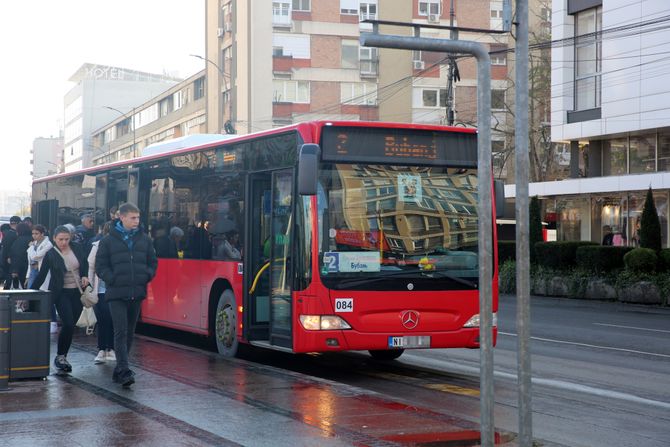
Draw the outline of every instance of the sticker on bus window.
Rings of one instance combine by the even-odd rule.
[[[420,202],[422,199],[422,187],[420,175],[398,174],[398,189],[400,202]]]
[[[326,252],[323,257],[323,261],[328,273],[345,272],[379,272],[381,267],[380,257],[378,252]]]

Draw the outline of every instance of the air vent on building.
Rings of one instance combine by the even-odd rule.
[[[218,28],[217,31],[217,36],[219,37],[223,37],[224,35],[224,28]]]
[[[414,60],[413,63],[413,68],[416,70],[423,70],[425,67],[425,62],[420,60]]]

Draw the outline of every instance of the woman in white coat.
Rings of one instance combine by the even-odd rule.
[[[46,235],[46,229],[43,225],[37,224],[33,226],[31,231],[33,240],[30,244],[27,250],[27,254],[29,265],[26,277],[26,284],[27,288],[31,288],[34,281],[41,267],[44,257],[48,251],[53,248],[53,244]],[[50,329],[50,333],[56,333],[58,329],[58,319],[56,311],[55,304],[52,304],[52,315]],[[50,273],[40,288],[42,291],[48,291],[48,287],[50,280]]]
[[[97,333],[98,353],[94,359],[94,363],[99,364],[109,361],[116,361],[114,349],[114,336],[112,320],[108,304],[105,298],[105,292],[106,290],[104,281],[95,274],[95,261],[98,250],[99,243],[101,238],[109,234],[112,223],[109,220],[102,228],[102,236],[97,241],[93,242],[88,258],[89,268],[89,273],[88,277],[91,278],[94,293],[98,295],[98,303],[94,305],[94,310],[97,320]]]

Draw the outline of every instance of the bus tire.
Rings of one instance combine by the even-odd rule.
[[[371,357],[376,360],[383,361],[391,361],[396,359],[400,357],[403,353],[405,349],[395,349],[391,350],[369,350]]]
[[[217,350],[219,354],[225,357],[237,357],[239,349],[239,341],[236,334],[237,320],[237,306],[234,294],[231,289],[226,289],[219,298],[216,310],[214,325],[214,334]]]

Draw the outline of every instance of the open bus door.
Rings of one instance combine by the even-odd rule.
[[[247,226],[246,250],[244,273],[245,338],[253,344],[270,347],[292,349],[291,286],[290,264],[291,266],[290,248],[293,212],[293,171],[285,170],[252,174],[249,178],[247,202]]]

